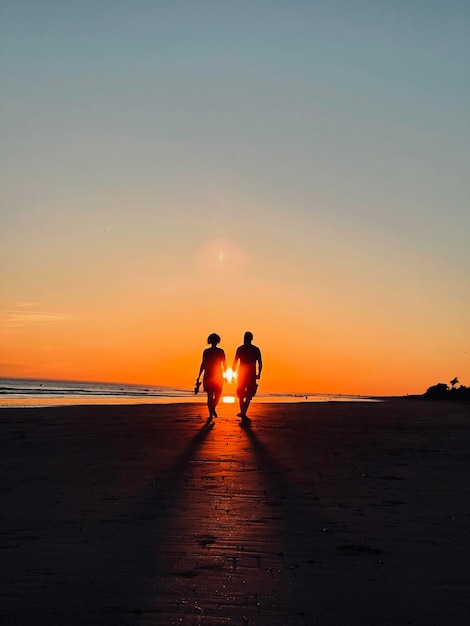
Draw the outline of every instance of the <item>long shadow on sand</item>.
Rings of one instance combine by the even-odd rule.
[[[206,422],[191,439],[185,448],[173,462],[154,477],[140,508],[116,518],[109,519],[97,532],[106,534],[106,542],[111,548],[110,559],[101,575],[101,598],[97,610],[91,612],[101,624],[121,623],[130,624],[148,623],[165,625],[175,623],[173,615],[181,613],[182,594],[173,588],[172,563],[183,556],[185,550],[179,545],[183,538],[177,528],[177,520],[186,513],[185,488],[192,463],[206,440],[214,424]],[[108,576],[109,585],[102,585]]]
[[[94,613],[101,623],[110,623],[119,618],[129,624],[168,624],[179,623],[208,625],[229,623],[236,626],[244,626],[253,622],[279,626],[303,626],[325,616],[344,595],[348,580],[331,579],[326,571],[332,558],[342,558],[336,552],[338,537],[331,529],[331,508],[324,509],[315,491],[299,488],[252,428],[238,430],[235,438],[244,448],[237,452],[239,457],[232,471],[232,485],[226,485],[229,475],[224,461],[216,451],[216,441],[209,447],[207,441],[213,425],[206,423],[192,438],[183,451],[152,483],[138,510],[100,524],[96,531],[104,537],[109,549],[100,574],[100,606]],[[216,436],[224,436],[221,429]]]
[[[315,490],[301,490],[290,480],[285,468],[281,467],[267,447],[251,427],[245,427],[243,431],[257,460],[258,465],[266,482],[266,502],[270,510],[275,512],[275,520],[269,520],[269,533],[276,536],[272,543],[279,546],[278,583],[280,604],[279,609],[285,624],[316,624],[316,610],[323,599],[319,597],[327,591],[322,583],[324,576],[325,551],[329,557],[334,556],[336,539],[331,530],[330,520],[325,519],[325,512],[319,505],[319,496]]]
[[[164,626],[182,622],[173,617],[181,613],[182,589],[173,586],[171,559],[180,553],[181,534],[174,524],[184,507],[185,478],[213,427],[206,422],[190,439],[181,452],[167,464],[161,459],[153,465],[158,471],[151,481],[144,498],[134,497],[128,491],[128,484],[139,485],[151,464],[147,458],[137,473],[126,480],[125,471],[131,471],[129,455],[113,454],[125,438],[121,433],[122,425],[117,424],[118,437],[106,436],[106,431],[86,432],[86,448],[69,446],[72,478],[65,471],[64,492],[53,490],[45,496],[46,511],[58,514],[56,519],[42,518],[40,496],[33,498],[39,512],[28,516],[37,520],[37,529],[27,520],[5,535],[19,538],[8,552],[8,558],[23,558],[24,572],[17,567],[4,571],[6,584],[1,595],[0,622],[17,626],[33,624],[66,624],[70,626],[160,624]],[[80,461],[98,469],[102,463],[108,464],[103,479],[108,487],[101,487],[100,477],[80,471]],[[24,444],[30,446],[38,460],[36,467],[40,469],[42,452],[32,438]],[[128,435],[136,437],[130,448],[141,438],[139,422],[135,432],[130,424]],[[179,433],[187,437],[187,425],[194,421],[194,415],[189,415]],[[24,499],[22,490],[18,498],[23,498],[16,506],[31,509],[31,501]],[[70,502],[75,480],[79,486],[77,502]],[[25,541],[29,548],[29,558],[21,557]],[[76,426],[74,436],[79,438],[80,427]],[[161,458],[172,459],[172,450]],[[160,432],[150,427],[149,433]],[[101,460],[102,453],[107,460]]]
[[[164,625],[176,623],[247,625],[253,621],[274,626],[298,626],[312,623],[312,569],[317,566],[318,544],[327,540],[328,550],[333,549],[330,538],[324,536],[316,495],[301,492],[291,483],[266,446],[251,429],[237,431],[236,438],[242,446],[246,436],[247,447],[239,453],[232,476],[236,483],[227,486],[229,476],[223,459],[213,455],[214,447],[205,448],[212,424],[205,424],[193,437],[180,455],[153,483],[138,510],[100,525],[97,534],[106,534],[106,542],[110,548],[109,559],[101,573],[101,600],[95,614],[100,623],[110,623],[117,619],[125,619],[127,624],[151,623]]]

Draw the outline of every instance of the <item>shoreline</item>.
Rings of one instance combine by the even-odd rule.
[[[127,408],[143,406],[191,405],[206,406],[205,394],[201,394],[196,397],[178,398],[174,397],[152,398],[145,399],[141,398],[131,398],[125,399],[119,398],[111,399],[107,396],[102,398],[97,397],[75,398],[27,398],[10,398],[6,400],[0,396],[0,411],[11,409],[49,409],[64,407],[87,407],[110,406]],[[453,398],[439,399],[427,398],[423,395],[393,396],[328,396],[324,394],[318,394],[315,398],[313,394],[308,397],[290,396],[281,396],[277,398],[267,397],[256,397],[252,403],[252,408],[258,404],[262,405],[303,404],[301,405],[339,403],[351,404],[370,403],[383,403],[395,401],[412,402],[421,402],[431,404],[438,402],[444,404],[459,404],[465,406],[470,406],[470,400],[462,398]],[[222,398],[220,406],[237,405],[237,400],[235,396],[231,396],[232,400],[225,402]]]
[[[341,402],[255,403],[251,405],[252,428],[240,429],[236,405],[221,405],[214,426],[207,425],[205,403],[0,408],[2,457],[0,463],[2,579],[0,615],[4,624],[122,624],[278,626],[366,624],[463,624],[468,616],[467,590],[470,583],[468,536],[470,513],[466,487],[470,412],[468,405],[404,398],[378,402]]]
[[[202,393],[195,396],[181,397],[169,396],[128,398],[104,396],[75,396],[45,397],[29,395],[8,397],[7,394],[0,396],[0,410],[11,408],[51,408],[59,406],[134,406],[178,404],[204,404],[206,395]],[[321,394],[311,394],[310,396],[280,395],[274,396],[258,396],[254,399],[253,404],[284,404],[334,402],[374,402],[389,401],[391,397],[333,395]],[[228,394],[229,401],[225,402],[223,397],[220,405],[237,403],[236,397],[232,394]]]

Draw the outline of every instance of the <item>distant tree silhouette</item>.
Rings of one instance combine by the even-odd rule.
[[[458,382],[458,378],[456,377],[450,381],[451,387],[444,383],[439,383],[428,388],[422,397],[433,400],[459,400],[470,401],[470,388],[460,384],[458,388],[455,386]]]
[[[427,389],[424,396],[431,399],[436,399],[445,398],[446,395],[449,389],[446,383],[439,383],[432,386]]]

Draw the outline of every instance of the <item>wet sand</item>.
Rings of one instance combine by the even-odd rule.
[[[197,404],[1,409],[0,548],[2,583],[0,593],[0,624],[110,625],[271,626],[376,624],[461,625],[468,622],[470,587],[470,501],[468,497],[470,409],[469,405],[404,399],[377,403],[342,402],[251,405],[252,428],[240,428],[234,405],[221,405],[214,426],[206,426],[206,406]]]

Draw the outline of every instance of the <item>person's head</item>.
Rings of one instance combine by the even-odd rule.
[[[244,344],[251,343],[253,339],[253,335],[251,332],[247,331],[244,335]]]
[[[219,335],[215,333],[213,333],[209,335],[207,339],[207,343],[214,346],[215,345],[217,345],[220,341],[221,339]]]

